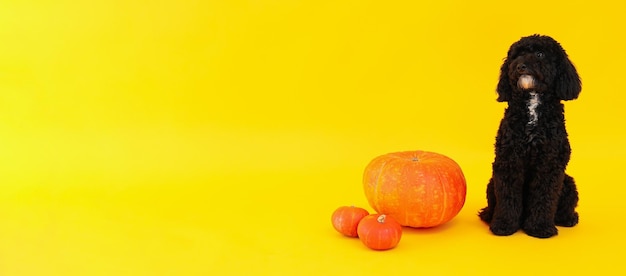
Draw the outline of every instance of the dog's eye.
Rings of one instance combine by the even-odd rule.
[[[536,56],[539,58],[543,58],[544,57],[544,53],[540,51],[538,51],[537,53],[536,51]]]

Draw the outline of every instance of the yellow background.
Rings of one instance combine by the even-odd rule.
[[[596,273],[624,271],[624,178],[622,172],[626,155],[624,68],[626,61],[623,1],[335,1],[331,0],[135,1],[110,0],[78,1],[29,1],[7,0],[0,2],[0,275],[393,275],[483,274],[488,275]],[[494,237],[475,215],[486,203],[484,189],[490,176],[495,133],[506,104],[496,102],[495,86],[502,61],[511,43],[534,32],[551,35],[565,47],[584,81],[580,99],[566,103],[566,117],[573,153],[568,172],[576,178],[580,193],[580,224],[573,228],[560,228],[559,236],[545,240],[531,238],[520,232],[510,237]],[[356,239],[343,238],[331,228],[330,213],[342,204],[368,207],[361,188],[362,169],[373,157],[393,151],[418,149],[440,152],[456,160],[464,170],[468,187],[466,206],[454,220],[438,228],[424,230],[406,229],[398,248],[383,252],[369,251]]]

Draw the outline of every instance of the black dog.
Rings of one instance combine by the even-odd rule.
[[[507,57],[502,65],[497,90],[499,102],[509,102],[499,127],[495,144],[495,160],[492,166],[493,174],[487,186],[487,196],[488,206],[480,211],[479,217],[490,225],[490,230],[496,235],[511,235],[521,228],[530,236],[547,238],[558,234],[556,225],[570,227],[578,224],[578,213],[574,211],[578,201],[578,194],[573,178],[565,173],[571,151],[565,126],[564,109],[561,101],[576,99],[581,91],[581,83],[576,69],[559,43],[549,36],[533,35],[521,39],[510,47]]]

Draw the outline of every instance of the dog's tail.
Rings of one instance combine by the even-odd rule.
[[[480,210],[478,215],[483,222],[489,223],[491,222],[493,214],[493,210],[491,209],[495,207],[495,196],[493,184],[493,179],[490,179],[490,180],[487,186],[487,196],[488,206]]]
[[[492,212],[489,206],[487,206],[479,211],[478,215],[481,220],[487,223],[490,223],[492,218]]]

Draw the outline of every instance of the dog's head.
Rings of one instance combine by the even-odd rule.
[[[532,35],[523,38],[511,45],[506,58],[501,68],[500,77],[497,88],[498,98],[497,100],[501,102],[508,101],[513,97],[515,93],[522,93],[533,91],[540,93],[554,93],[557,98],[563,100],[571,100],[577,98],[581,90],[581,82],[578,74],[574,66],[569,59],[565,51],[558,42],[548,36],[538,35]]]

